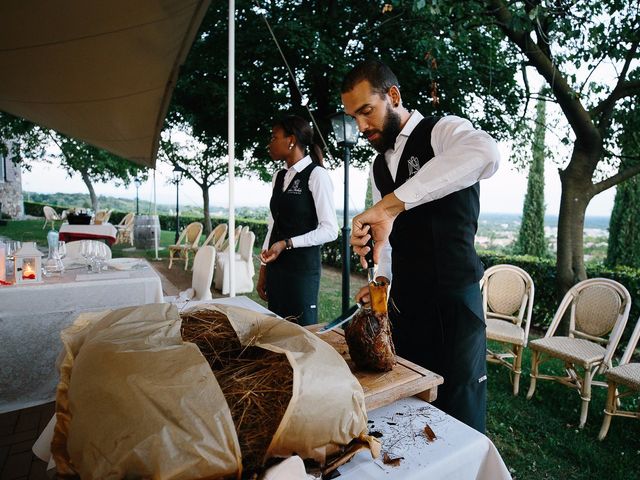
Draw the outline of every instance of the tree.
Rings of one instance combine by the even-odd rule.
[[[612,214],[610,219],[608,249],[606,262],[608,266],[624,265],[640,269],[640,179],[636,176],[618,184]],[[636,129],[626,128],[620,134],[620,148],[623,155],[622,168],[630,168],[634,165],[640,163],[640,135]],[[638,113],[628,110],[620,115],[619,121],[620,125],[637,124],[629,114]]]
[[[76,173],[80,175],[89,192],[92,209],[96,212],[100,205],[92,183],[114,181],[127,187],[135,177],[146,178],[146,168],[138,165],[80,141],[72,139],[63,135],[50,131],[49,138],[59,147],[59,152],[56,156],[67,173],[71,177]]]
[[[47,140],[45,131],[36,125],[30,122],[4,112],[0,112],[0,154],[4,156],[10,156],[16,162],[20,162],[27,170],[30,166],[28,160],[38,160],[44,157]]]
[[[572,285],[585,278],[583,232],[586,209],[592,197],[640,173],[640,163],[632,166],[621,165],[614,153],[621,126],[616,120],[626,108],[637,112],[640,95],[640,72],[637,60],[640,41],[638,2],[612,0],[604,1],[564,2],[533,0],[514,2],[495,0],[456,2],[448,0],[434,3],[441,10],[447,12],[452,22],[466,29],[484,29],[502,34],[505,51],[510,56],[515,52],[523,58],[526,66],[535,70],[544,80],[551,93],[549,100],[557,104],[567,125],[561,140],[572,149],[569,160],[559,171],[562,189],[558,228],[557,277],[559,295],[563,295]],[[638,121],[623,127],[638,130],[640,126]],[[527,86],[526,68],[524,80]]]
[[[227,177],[228,169],[228,157],[218,154],[226,149],[226,142],[214,137],[215,143],[205,142],[200,138],[194,137],[190,125],[183,122],[175,124],[163,132],[159,153],[161,159],[174,166],[179,166],[185,170],[185,175],[197,184],[202,191],[203,198],[204,226],[206,234],[211,232],[212,227],[210,215],[210,207],[209,190],[212,186],[220,183]],[[236,168],[236,174],[240,175],[241,171]]]
[[[527,190],[524,201],[522,222],[514,249],[514,253],[522,255],[530,255],[538,257],[545,257],[548,253],[544,232],[544,217],[545,213],[544,192],[545,132],[546,128],[545,101],[539,98],[536,109],[537,113],[532,145],[532,160],[529,172]]]
[[[397,9],[392,15],[386,14],[378,3],[345,0],[319,1],[283,1],[263,3],[261,8],[247,0],[241,0],[236,3],[236,116],[235,134],[240,161],[247,159],[245,170],[255,172],[265,181],[276,167],[267,160],[266,145],[273,119],[285,110],[309,118],[305,105],[311,110],[336,160],[327,162],[330,168],[341,166],[341,156],[330,135],[329,116],[340,109],[340,85],[345,74],[355,62],[369,56],[377,56],[394,66],[401,78],[403,95],[410,108],[417,108],[428,114],[454,113],[470,118],[499,138],[511,137],[518,124],[504,120],[519,115],[521,92],[514,76],[521,62],[515,56],[499,58],[500,40],[481,29],[457,29],[446,15],[436,15],[410,7]],[[181,114],[193,127],[194,134],[204,142],[227,138],[227,4],[213,1],[181,72],[172,103],[172,112]],[[370,148],[363,142],[353,150],[353,165],[369,164],[372,154]],[[299,86],[293,82],[264,22],[263,15],[268,20]],[[482,45],[483,49],[472,49],[468,45]],[[454,29],[455,42],[450,40]]]

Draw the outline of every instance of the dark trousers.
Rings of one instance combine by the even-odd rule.
[[[301,325],[312,325],[318,322],[317,302],[320,283],[320,268],[301,271],[289,268],[285,265],[279,265],[277,261],[267,266],[267,273],[266,285],[268,300],[268,309],[282,317],[295,317],[295,322]]]
[[[392,290],[389,305],[389,315],[392,323],[393,339],[397,354],[444,377],[444,384],[438,387],[438,396],[433,405],[484,434],[485,428],[486,404],[486,335],[480,290],[477,283],[456,291],[423,291],[421,296],[403,296]]]

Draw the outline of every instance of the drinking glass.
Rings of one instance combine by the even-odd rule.
[[[94,254],[94,247],[93,242],[89,241],[83,241],[80,254],[84,258],[87,265],[87,271],[90,272],[92,271],[92,266]]]
[[[58,243],[57,252],[60,259],[63,259],[66,255],[67,254],[66,245],[65,241],[59,241]]]

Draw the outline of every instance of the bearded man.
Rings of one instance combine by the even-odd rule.
[[[417,111],[410,111],[403,107],[398,79],[388,66],[376,60],[369,60],[354,66],[342,83],[342,100],[346,113],[355,118],[359,129],[378,153],[370,169],[374,206],[353,218],[351,243],[361,258],[369,251],[366,242],[373,236],[377,281],[391,283],[388,307],[397,354],[443,376],[444,380],[434,405],[479,431],[484,433],[486,410],[486,333],[479,283],[484,270],[473,246],[479,212],[479,180],[493,175],[498,168],[499,155],[496,143],[486,132],[474,129],[469,121],[456,116],[424,117]],[[357,301],[369,302],[368,289],[364,286],[355,297]]]

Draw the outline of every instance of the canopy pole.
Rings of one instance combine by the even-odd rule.
[[[229,245],[228,249],[229,259],[227,267],[229,270],[229,297],[235,297],[235,207],[234,174],[235,152],[235,0],[229,0],[229,14],[228,21],[229,25],[228,42],[228,149],[229,201]]]
[[[157,212],[156,189],[156,167],[153,170],[153,197],[154,211],[154,215],[157,219]],[[158,255],[159,245],[159,238],[158,238],[161,234],[161,228],[159,223],[159,228],[157,234],[154,233],[155,258],[156,262],[160,260]]]

